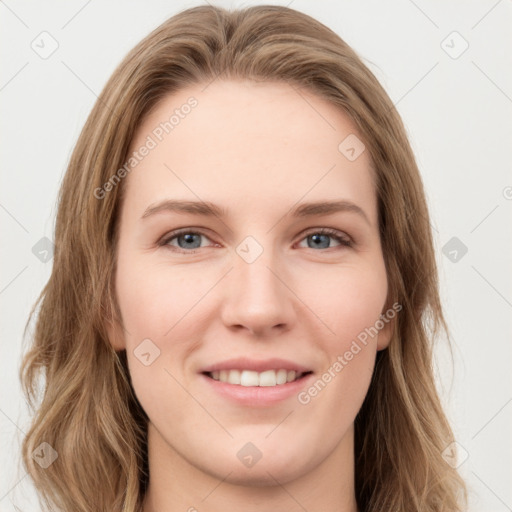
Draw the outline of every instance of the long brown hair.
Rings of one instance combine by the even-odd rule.
[[[182,12],[163,23],[132,50],[114,72],[94,106],[78,140],[61,186],[55,230],[55,250],[52,274],[32,310],[24,333],[39,307],[33,340],[23,359],[19,377],[35,416],[22,445],[23,462],[46,506],[67,511],[140,511],[149,477],[146,434],[147,418],[133,392],[124,351],[116,352],[108,340],[106,323],[120,318],[114,291],[118,221],[125,179],[120,181],[99,200],[96,193],[126,161],[136,127],[162,97],[193,84],[207,84],[216,79],[248,78],[263,81],[281,81],[312,92],[345,112],[355,123],[371,157],[376,177],[380,235],[389,283],[388,305],[397,302],[402,305],[388,349],[379,351],[370,389],[355,422],[355,478],[357,503],[361,512],[404,511],[459,511],[465,505],[466,487],[455,469],[443,459],[442,453],[454,438],[441,406],[432,372],[433,342],[438,332],[447,331],[439,296],[436,263],[423,184],[401,120],[386,92],[357,55],[337,34],[311,17],[286,7],[259,6],[233,11],[202,5]],[[31,454],[45,441],[59,454],[57,459],[45,469],[36,463]],[[42,376],[46,383],[39,401],[37,379]]]

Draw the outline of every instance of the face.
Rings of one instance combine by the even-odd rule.
[[[273,477],[284,483],[314,470],[331,456],[352,451],[353,422],[367,392],[377,351],[387,346],[391,323],[378,321],[385,312],[388,285],[378,229],[377,202],[370,157],[357,140],[355,127],[347,116],[321,98],[281,83],[229,82],[216,81],[208,86],[190,87],[163,99],[141,124],[131,147],[140,157],[125,178],[126,194],[121,211],[116,280],[116,293],[124,328],[110,326],[110,340],[117,350],[126,349],[133,388],[149,419],[150,445],[158,446],[158,455],[224,480],[262,485]]]

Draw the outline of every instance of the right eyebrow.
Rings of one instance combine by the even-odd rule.
[[[141,218],[144,219],[152,215],[163,212],[169,212],[186,213],[198,215],[209,216],[225,217],[227,213],[225,210],[212,203],[203,201],[188,201],[167,199],[151,205],[147,208]]]

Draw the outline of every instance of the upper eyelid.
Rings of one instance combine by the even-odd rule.
[[[191,228],[178,228],[175,230],[173,230],[165,234],[160,238],[158,243],[165,243],[183,234],[191,233],[194,234],[199,234],[211,240],[207,233],[203,229],[195,228],[189,229]]]

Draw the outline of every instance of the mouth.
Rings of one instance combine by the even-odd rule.
[[[304,378],[313,371],[304,371],[288,370],[283,367],[278,369],[271,369],[260,372],[246,369],[227,369],[201,372],[206,376],[216,381],[233,385],[248,387],[272,387],[279,386],[298,381]]]
[[[307,367],[289,360],[275,358],[266,360],[241,357],[203,367],[199,372],[204,382],[213,395],[222,398],[235,405],[257,408],[274,406],[292,399],[314,379],[314,372]]]

